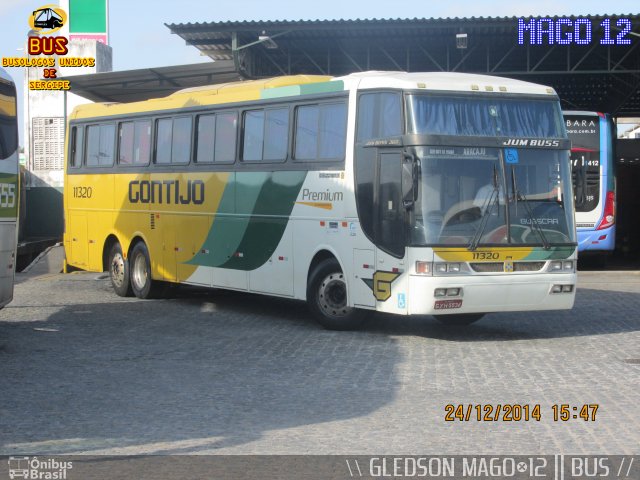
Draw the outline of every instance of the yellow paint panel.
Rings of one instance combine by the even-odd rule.
[[[454,248],[434,248],[434,252],[436,260],[449,261],[461,261],[490,262],[503,261],[510,259],[515,261],[523,259],[530,255],[533,250],[531,247],[515,247],[507,248],[498,247],[494,248],[479,248],[473,252],[466,249]]]
[[[68,223],[65,243],[71,246],[68,264],[82,266],[97,271],[102,271],[102,251],[107,237],[112,233],[118,238],[126,254],[134,237],[140,234],[146,242],[150,253],[153,278],[172,281],[187,279],[197,266],[181,264],[191,259],[207,237],[214,215],[218,211],[223,194],[230,176],[229,172],[176,173],[160,173],[97,175],[66,175],[65,198],[67,213],[75,220]],[[204,190],[204,201],[200,204],[183,204],[188,198],[186,190],[188,185],[195,186],[194,181],[202,182]],[[154,191],[154,202],[142,203],[140,195],[141,184],[146,184],[147,192]],[[175,195],[175,184],[180,184],[179,196]],[[74,221],[86,217],[86,223]]]

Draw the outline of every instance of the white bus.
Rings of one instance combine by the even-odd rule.
[[[488,312],[566,309],[573,307],[576,279],[576,238],[568,142],[557,94],[549,87],[508,79],[455,73],[364,72],[337,78],[306,76],[284,77],[183,90],[163,99],[126,104],[94,104],[77,107],[70,119],[65,181],[66,257],[69,266],[96,271],[109,270],[116,293],[149,298],[164,281],[225,288],[306,300],[317,320],[328,329],[357,328],[368,309],[403,315],[433,315],[446,323],[469,324]]]
[[[18,167],[18,135],[15,84],[6,71],[0,68],[0,309],[12,301],[16,258],[19,176]]]

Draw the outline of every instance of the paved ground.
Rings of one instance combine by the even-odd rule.
[[[327,332],[310,320],[303,304],[238,293],[182,289],[170,300],[141,301],[116,297],[104,276],[88,273],[19,276],[14,302],[0,312],[0,454],[60,453],[129,454],[251,453],[264,454],[516,454],[561,453],[639,454],[640,444],[640,274],[633,272],[581,272],[577,306],[570,312],[492,314],[476,325],[459,330],[443,327],[429,317],[408,319],[377,314],[361,332]],[[445,404],[541,404],[541,422],[444,422]],[[552,404],[599,404],[596,421],[553,422]]]

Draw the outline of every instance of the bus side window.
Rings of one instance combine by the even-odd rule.
[[[196,140],[196,163],[231,163],[235,161],[236,146],[237,114],[234,112],[225,112],[225,113],[201,115],[197,115]]]
[[[245,111],[244,118],[244,129],[243,152],[242,159],[245,161],[258,161],[262,159],[262,153],[264,138],[264,110]]]
[[[338,104],[308,105],[297,107],[296,112],[294,159],[307,161],[324,160],[336,160],[343,159],[345,155],[346,129],[346,121],[347,117],[346,104]]]
[[[115,139],[115,124],[102,124],[100,125],[91,125],[87,127],[86,150],[86,166],[109,166],[113,164]]]
[[[151,123],[149,120],[135,121],[134,133],[133,156],[133,163],[137,165],[146,165],[149,163],[150,153],[151,129]]]
[[[265,110],[253,110],[245,112],[244,117],[244,125],[243,148],[242,161],[282,161],[286,160],[287,155],[289,123],[289,109],[285,107]]]
[[[173,120],[170,118],[157,119],[156,125],[155,150],[155,164],[167,164],[171,163],[172,130],[173,124]]]
[[[363,94],[359,97],[357,123],[357,142],[361,142],[372,139],[381,138],[385,138],[402,134],[402,110],[401,97],[400,93],[384,92]]]
[[[216,115],[215,149],[215,162],[226,162],[231,163],[235,161],[236,149],[237,113],[233,112],[229,112]]]
[[[118,145],[118,164],[132,165],[133,161],[134,128],[134,122],[122,122],[119,124]]]
[[[81,166],[82,162],[83,139],[84,129],[83,127],[73,127],[71,134],[71,144],[70,161],[69,166],[73,168],[77,168]]]
[[[197,135],[196,140],[196,154],[195,163],[212,163],[214,160],[215,147],[216,115],[198,115],[196,118],[197,125],[196,130]]]

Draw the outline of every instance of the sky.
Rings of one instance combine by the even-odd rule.
[[[416,18],[530,16],[557,15],[620,14],[638,13],[638,0],[617,0],[613,3],[599,0],[489,0],[481,1],[451,0],[444,2],[421,0],[324,0],[317,2],[305,0],[227,0],[109,0],[109,27],[110,43],[113,48],[113,70],[119,70],[193,63],[211,60],[201,56],[195,47],[185,45],[184,41],[170,32],[164,23],[279,20],[306,20]],[[57,3],[57,0],[0,0],[0,56],[24,56],[23,47],[29,27],[27,22],[30,12],[48,3]],[[9,71],[18,85],[20,98],[22,98],[23,68],[13,68]]]

